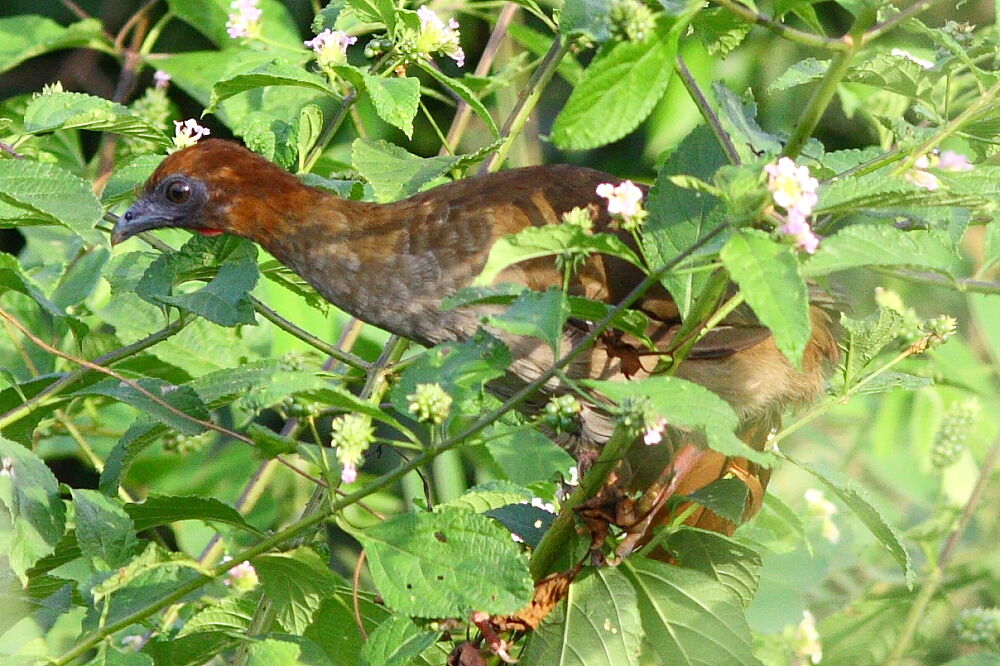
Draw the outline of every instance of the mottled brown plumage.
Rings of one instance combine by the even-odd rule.
[[[257,242],[341,309],[371,324],[428,345],[465,338],[478,328],[483,307],[441,312],[440,302],[479,275],[495,240],[526,227],[560,223],[562,213],[592,204],[604,212],[603,201],[595,193],[598,183],[621,180],[589,169],[571,166],[530,167],[454,182],[388,205],[352,201],[302,184],[297,178],[236,144],[211,139],[169,156],[149,179],[142,196],[114,227],[116,243],[142,230],[168,226],[235,234]],[[758,324],[749,310],[736,311],[694,348],[676,375],[700,383],[726,399],[742,417],[748,440],[760,448],[767,431],[786,405],[810,401],[821,391],[823,367],[838,355],[825,312],[812,308],[813,335],[807,347],[801,372],[793,368],[777,349],[769,332]],[[572,292],[611,304],[617,302],[644,277],[639,270],[620,259],[599,255],[588,260],[573,278]],[[552,364],[551,349],[540,340],[497,332],[514,354],[509,378],[490,387],[502,395],[535,378]],[[621,354],[604,343],[578,356],[568,371],[571,376],[616,379],[647,376],[655,364],[652,356],[624,374]],[[680,322],[676,307],[662,287],[653,287],[633,306],[651,317],[650,337],[662,348],[667,348]],[[518,283],[540,291],[563,281],[550,257],[522,262],[504,271],[496,281]],[[687,492],[733,470],[734,464],[755,480],[759,476],[745,464],[712,453],[682,484]],[[583,418],[581,439],[593,443],[605,442],[613,424],[600,410],[588,405]],[[585,322],[566,326],[564,350],[587,333]],[[609,230],[610,218],[602,211],[596,222],[597,230]],[[560,390],[554,379],[548,390]]]

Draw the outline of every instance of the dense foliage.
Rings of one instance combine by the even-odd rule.
[[[392,664],[497,663],[508,655],[530,665],[897,663],[1000,664],[997,486],[990,483],[1000,451],[1000,224],[1000,167],[993,165],[1000,119],[1000,38],[987,7],[926,1],[591,0],[433,3],[424,7],[387,0],[281,3],[276,0],[152,0],[101,21],[86,12],[131,3],[72,3],[10,3],[0,24],[0,197],[0,226],[16,229],[24,247],[0,257],[0,558],[3,663],[182,664]],[[738,418],[719,396],[671,376],[593,388],[622,403],[616,437],[580,480],[572,457],[546,436],[574,415],[573,400],[556,401],[533,417],[516,410],[531,391],[502,403],[482,388],[509,367],[510,352],[487,334],[441,349],[421,350],[338,313],[297,276],[241,238],[158,231],[112,249],[107,232],[164,155],[204,132],[235,138],[309,183],[355,199],[390,202],[439,183],[514,164],[574,160],[653,185],[642,210],[626,190],[605,193],[642,252],[587,230],[586,216],[509,238],[495,247],[480,284],[524,257],[551,256],[566,272],[591,251],[620,255],[668,288],[692,332],[747,302],[795,364],[811,335],[807,304],[818,286],[842,308],[842,358],[821,402],[787,416],[765,452],[752,451],[732,434]],[[673,557],[669,564],[636,552],[616,562],[617,533],[603,546],[614,566],[594,566],[576,508],[600,487],[619,448],[644,432],[651,445],[660,419],[704,433],[710,447],[775,468],[762,512],[729,537],[676,523],[659,527],[656,539]],[[638,312],[549,293],[479,287],[461,292],[449,306],[486,300],[511,306],[489,325],[542,339],[567,359],[558,334],[569,315],[641,334]],[[513,631],[490,619],[514,614],[531,602],[537,581],[581,564],[567,592],[535,632]],[[688,499],[739,521],[748,490],[728,477]],[[64,84],[32,74],[90,64]]]

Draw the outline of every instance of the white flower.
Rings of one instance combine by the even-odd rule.
[[[893,48],[890,52],[892,56],[904,58],[916,64],[926,70],[932,69],[934,67],[934,63],[916,56],[903,49],[897,48]]]
[[[794,629],[791,636],[790,643],[795,657],[794,664],[803,664],[807,663],[818,664],[822,658],[822,648],[814,617],[807,609],[803,614],[803,619]]]
[[[820,489],[810,488],[805,491],[804,496],[806,501],[808,514],[821,520],[822,522],[822,529],[821,533],[822,537],[831,543],[838,543],[840,536],[840,530],[831,518],[838,512],[837,506],[825,498],[824,494]]]
[[[346,53],[347,47],[357,42],[357,37],[351,36],[342,31],[326,29],[310,40],[304,42],[304,45],[310,48],[316,53],[318,62],[322,68],[347,63]]]
[[[153,77],[156,90],[157,89],[163,89],[167,88],[171,79],[171,75],[162,70],[155,70]]]
[[[226,25],[227,33],[231,39],[260,37],[262,10],[257,6],[258,0],[235,0],[229,5],[233,12],[229,13]]]
[[[183,121],[174,121],[175,129],[175,135],[173,141],[176,150],[192,146],[205,136],[210,135],[210,130],[202,126],[193,117]]]
[[[14,463],[11,457],[4,457],[0,463],[0,476],[11,478],[15,477],[14,476]]]
[[[599,196],[608,200],[607,208],[609,213],[613,215],[621,215],[625,217],[635,216],[639,211],[643,196],[642,191],[629,179],[616,186],[610,183],[602,183],[597,186],[596,192]]]
[[[225,585],[239,591],[247,591],[257,586],[259,582],[255,569],[248,561],[244,561],[227,571],[224,581]]]
[[[776,162],[765,166],[764,170],[768,177],[768,188],[771,193],[774,204],[786,210],[786,222],[779,227],[779,232],[793,237],[799,249],[811,254],[815,252],[819,244],[819,239],[813,232],[808,220],[818,202],[818,180],[811,176],[808,167],[797,164],[788,157],[782,157]]]
[[[646,445],[653,445],[661,443],[667,423],[666,419],[660,418],[646,429],[644,435],[643,440]]]
[[[555,506],[551,503],[546,502],[542,499],[537,497],[531,498],[530,505],[543,510],[550,513],[556,513]]]
[[[436,52],[442,53],[453,59],[459,67],[464,65],[465,54],[460,45],[459,23],[452,17],[446,25],[435,12],[425,5],[417,9],[420,26],[414,45],[416,52],[426,56]]]
[[[933,174],[920,168],[916,168],[910,170],[903,174],[904,178],[908,181],[919,187],[929,191],[936,191],[940,186],[940,180]]]

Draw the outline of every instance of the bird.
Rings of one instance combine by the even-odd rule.
[[[469,339],[483,324],[483,316],[498,306],[478,305],[442,310],[443,300],[471,284],[482,271],[494,242],[526,228],[561,223],[563,214],[577,207],[595,211],[595,231],[613,233],[634,248],[632,236],[615,227],[596,189],[601,183],[622,183],[622,179],[581,166],[551,165],[515,168],[447,183],[390,203],[358,202],[312,186],[235,142],[211,138],[168,155],[148,179],[137,199],[111,229],[114,245],[142,232],[163,228],[182,228],[208,235],[231,234],[254,241],[314,287],[326,300],[362,321],[427,346]],[[787,406],[812,402],[823,390],[825,371],[837,360],[838,349],[828,310],[814,304],[809,311],[813,329],[799,369],[793,366],[777,348],[773,336],[746,307],[736,311],[700,340],[675,370],[676,376],[702,385],[726,400],[740,417],[740,437],[759,449]],[[592,254],[571,277],[569,293],[614,305],[646,277],[640,269],[616,256]],[[700,447],[696,464],[670,486],[673,493],[684,495],[726,475],[734,475],[751,485],[747,515],[759,509],[769,471]],[[655,363],[636,362],[621,352],[622,336],[604,335],[565,368],[568,377],[621,380],[642,379],[656,372]],[[511,350],[512,361],[506,376],[489,387],[502,398],[540,377],[554,362],[552,347],[539,339],[491,329]],[[679,310],[664,287],[655,284],[631,306],[650,318],[649,336],[658,348],[668,348],[681,323]],[[506,268],[494,280],[540,291],[563,285],[563,275],[550,256],[526,260]],[[578,439],[598,447],[611,435],[615,422],[604,405],[588,403],[581,412]],[[687,522],[731,534],[733,523],[701,508]],[[567,349],[590,333],[589,322],[569,320],[559,349]],[[543,397],[567,390],[555,377],[543,387]],[[690,433],[679,433],[677,442],[691,441]],[[633,466],[638,470],[649,465],[641,460]]]

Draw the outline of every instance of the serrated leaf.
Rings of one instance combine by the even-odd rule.
[[[239,44],[228,35],[226,25],[229,14],[233,12],[230,0],[167,0],[170,12],[202,34],[218,46],[223,47]],[[295,21],[285,4],[277,0],[258,0],[257,4],[262,11],[260,22],[262,40],[256,40],[254,45],[273,57],[275,51],[287,54],[289,49],[280,47],[288,47],[304,51],[300,34]]]
[[[55,477],[41,459],[28,449],[0,436],[0,501],[6,509],[6,513],[0,513],[0,537],[5,536],[7,559],[10,566],[24,584],[28,581],[25,572],[44,556],[53,552],[65,529],[65,508],[59,496],[59,486]]]
[[[101,276],[101,272],[111,253],[106,248],[100,247],[94,247],[84,252],[73,261],[61,278],[51,296],[51,300],[58,308],[62,309],[82,303],[92,292]]]
[[[164,159],[159,155],[143,154],[116,169],[102,191],[102,201],[106,205],[133,200],[138,190],[146,181],[155,169]]]
[[[156,378],[143,378],[135,380],[138,385],[161,401],[154,400],[144,393],[116,379],[110,378],[78,391],[72,395],[102,395],[124,403],[158,420],[165,425],[188,435],[194,435],[202,433],[204,428],[183,415],[203,421],[211,418],[208,410],[196,392],[188,386],[177,386]],[[169,409],[162,403],[169,405],[174,410]]]
[[[650,191],[646,206],[650,216],[643,228],[642,250],[652,269],[662,266],[698,241],[706,230],[710,213],[717,205],[716,198],[702,192],[682,188],[671,182],[668,175],[685,174],[709,181],[718,169],[728,162],[712,132],[706,127],[698,127],[688,135],[659,171],[656,181]],[[677,305],[682,318],[687,319],[696,298],[701,292],[708,278],[702,273],[689,273],[685,275],[668,274],[661,280]]]
[[[494,480],[475,486],[456,498],[438,505],[448,507],[467,510],[477,513],[482,513],[505,506],[531,500],[534,494],[517,484],[501,480]]]
[[[749,33],[752,25],[742,18],[722,7],[711,7],[703,10],[694,18],[692,28],[695,34],[699,35],[702,42],[710,55],[725,57],[739,46]]]
[[[102,32],[101,22],[97,19],[87,19],[64,27],[46,17],[38,15],[21,15],[0,19],[0,72],[7,71],[25,60],[47,52],[62,49],[88,46],[110,48]]]
[[[288,86],[299,87],[339,97],[324,78],[306,70],[301,66],[282,60],[274,60],[251,70],[220,80],[213,86],[210,100],[205,112],[213,113],[223,101],[235,95],[257,88],[273,86]]]
[[[798,461],[785,455],[787,459],[812,475],[829,488],[865,525],[878,541],[884,545],[903,570],[905,582],[911,588],[916,578],[909,553],[903,543],[901,536],[895,528],[886,521],[882,514],[874,505],[867,492],[855,482],[845,477],[839,472],[824,466]]]
[[[757,160],[761,154],[779,154],[783,147],[781,141],[775,136],[763,130],[756,121],[757,106],[752,98],[741,99],[721,82],[713,82],[713,90],[719,106],[718,112],[720,121],[743,162],[751,163]]]
[[[485,106],[471,89],[460,80],[449,77],[438,69],[418,59],[417,63],[423,71],[447,87],[466,102],[487,127],[495,141],[500,139],[499,130],[494,120]]]
[[[384,121],[402,130],[408,138],[412,138],[413,126],[413,119],[417,114],[420,95],[420,85],[419,80],[413,77],[399,78],[384,78],[363,74],[365,85],[377,113]]]
[[[562,290],[556,287],[552,287],[545,292],[526,291],[519,295],[507,311],[499,314],[486,316],[486,322],[490,325],[517,336],[530,336],[542,339],[555,351],[565,351],[559,349],[559,344],[562,339],[563,329],[568,313],[568,309]]]
[[[352,164],[372,186],[379,202],[388,202],[404,198],[416,193],[426,184],[442,175],[459,161],[458,157],[445,156],[422,158],[412,154],[402,148],[383,140],[374,140],[356,139],[352,145]]]
[[[220,632],[238,639],[244,637],[258,602],[250,597],[227,597],[220,599],[199,611],[187,621],[178,633],[177,638],[202,632]]]
[[[223,632],[201,632],[181,637],[169,637],[155,638],[147,643],[142,654],[152,655],[155,664],[175,666],[202,666],[206,663],[210,663],[213,657],[231,645],[235,641]]]
[[[209,497],[162,495],[149,495],[143,502],[125,504],[124,510],[134,523],[136,531],[142,531],[154,527],[186,520],[198,520],[231,525],[254,534],[261,532],[249,525],[241,514],[231,507],[217,499]]]
[[[520,663],[526,666],[627,666],[640,664],[639,655],[643,632],[637,602],[637,595],[628,578],[618,569],[608,567],[590,570],[571,584],[565,604],[549,616],[532,635]]]
[[[857,394],[873,394],[887,392],[898,388],[908,391],[916,391],[925,387],[934,385],[934,379],[907,373],[889,371],[881,373],[864,384],[861,388],[857,390]]]
[[[436,642],[440,632],[421,629],[410,618],[394,615],[382,623],[369,635],[362,648],[361,655],[370,666],[405,666]]]
[[[263,591],[271,599],[277,621],[289,633],[300,634],[308,627],[324,598],[333,594],[335,586],[345,584],[341,578],[332,572],[315,551],[302,546],[292,551],[258,556],[252,562],[260,580]]]
[[[463,616],[474,609],[494,614],[515,612],[532,599],[533,586],[524,557],[506,530],[485,516],[454,509],[446,509],[432,514],[408,514],[393,517],[357,535],[365,547],[372,577],[387,606],[401,613],[417,617],[440,617]]]
[[[75,511],[76,536],[82,553],[97,570],[112,570],[124,565],[138,549],[139,543],[135,535],[136,529],[131,518],[117,503],[97,491],[75,488],[71,490]]]
[[[623,259],[641,268],[642,263],[635,253],[618,237],[609,233],[588,234],[576,225],[562,224],[551,224],[538,227],[528,227],[514,234],[503,236],[494,243],[481,273],[473,282],[472,286],[481,286],[490,285],[507,267],[525,260],[568,253],[588,252],[605,254]]]
[[[25,295],[37,303],[49,314],[55,317],[61,317],[66,314],[46,297],[38,285],[25,274],[16,257],[6,253],[0,253],[0,294],[8,290],[12,290]]]
[[[484,512],[485,515],[496,520],[527,545],[532,548],[536,548],[544,535],[556,518],[555,514],[540,507],[530,504],[511,504]]]
[[[88,182],[56,165],[25,160],[0,160],[0,200],[43,216],[47,221],[65,225],[79,234],[91,230],[102,217],[102,209]]]
[[[497,423],[486,433],[487,439],[485,446],[506,477],[515,483],[524,486],[540,481],[550,481],[556,478],[567,477],[570,469],[576,464],[571,455],[536,429],[510,429]],[[525,455],[525,451],[530,451],[531,455]]]
[[[923,66],[905,55],[896,55],[889,53],[877,53],[848,69],[844,78],[844,82],[859,83],[915,99],[925,98],[941,74],[931,71],[925,70]]]
[[[862,320],[855,320],[842,313],[840,321],[846,332],[845,341],[846,348],[845,361],[845,383],[849,386],[854,383],[864,368],[880,351],[900,334],[904,323],[901,315],[893,309],[880,307],[877,312]]]
[[[771,94],[820,79],[825,73],[829,67],[829,61],[822,61],[815,58],[808,58],[792,65],[769,85],[768,90]]]
[[[662,15],[657,30],[649,39],[639,42],[619,42],[590,64],[553,124],[551,138],[556,146],[563,149],[588,149],[614,142],[635,129],[648,115],[664,93],[673,74],[673,59],[676,54],[678,39],[693,15],[690,11],[672,22]]]
[[[619,403],[626,398],[648,397],[655,412],[665,419],[671,426],[705,431],[710,448],[727,455],[740,456],[765,466],[772,466],[775,460],[772,454],[752,449],[735,436],[734,431],[738,424],[738,417],[729,405],[718,395],[699,385],[676,377],[666,376],[656,376],[630,382],[587,380],[581,382],[587,386],[595,389]]]
[[[363,646],[361,641],[354,610],[354,601],[356,597],[363,625],[369,633],[392,615],[383,605],[375,603],[370,596],[362,592],[355,597],[352,590],[338,589],[336,595],[326,598],[314,615],[314,620],[304,633],[304,637],[311,640],[320,646],[336,666],[363,666],[359,653]]]
[[[27,106],[23,120],[26,131],[34,134],[59,130],[80,129],[121,134],[149,141],[163,148],[173,145],[171,139],[160,129],[132,112],[128,107],[96,96],[71,92],[53,92],[35,97]]]
[[[754,596],[760,576],[761,557],[757,552],[727,536],[713,532],[683,526],[664,540],[662,546],[672,552],[679,566],[700,571],[712,577],[735,593],[741,601],[744,608],[748,607]]]
[[[742,230],[732,235],[720,253],[721,259],[746,300],[762,323],[771,330],[778,348],[796,367],[801,367],[803,354],[811,333],[807,287],[799,271],[799,264],[791,246],[778,244],[771,240],[767,234],[754,230]]]
[[[703,573],[644,558],[629,558],[619,568],[632,583],[636,596],[648,651],[643,655],[660,663],[682,666],[755,663],[749,628],[738,596],[714,579]]]
[[[846,269],[864,266],[910,266],[932,270],[949,276],[958,265],[959,259],[945,232],[918,230],[906,231],[886,225],[860,224],[850,226],[823,240],[820,250],[802,264],[802,274],[806,277],[815,277]]]
[[[913,603],[912,597],[903,597],[863,601],[852,604],[846,608],[823,619],[819,626],[824,644],[823,658],[831,663],[877,664],[886,663],[906,622],[907,616]],[[927,608],[927,616],[934,617],[933,608]]]

